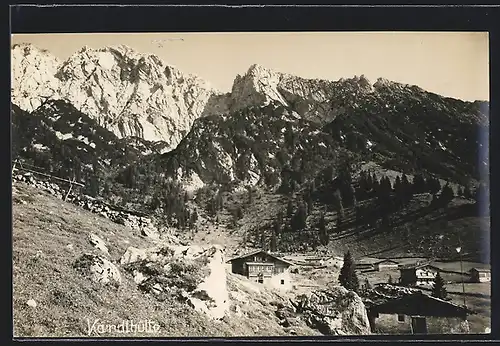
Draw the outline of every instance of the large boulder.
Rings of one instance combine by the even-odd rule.
[[[293,303],[296,310],[302,317],[310,327],[316,329],[326,335],[362,335],[371,334],[371,331],[366,309],[360,297],[354,291],[349,291],[342,286],[334,287],[330,290],[320,290],[299,296]]]
[[[222,318],[229,309],[229,299],[227,287],[224,252],[220,247],[214,246],[203,247],[199,246],[158,245],[147,249],[140,249],[129,246],[119,262],[133,275],[135,281],[143,291],[152,294],[162,301],[167,294],[175,295],[198,311],[202,312],[213,318],[218,319]]]
[[[76,260],[73,266],[83,274],[89,277],[92,281],[97,282],[103,284],[108,284],[117,286],[121,284],[121,276],[119,271],[117,267],[111,262],[105,258],[99,255],[91,254],[84,254]]]

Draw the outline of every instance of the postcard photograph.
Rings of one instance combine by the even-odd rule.
[[[474,334],[491,333],[490,207],[489,202],[489,40],[486,32],[202,32],[11,34],[11,92],[13,337],[101,338],[326,336]]]

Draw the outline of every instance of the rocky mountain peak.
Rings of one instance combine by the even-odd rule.
[[[46,50],[37,47],[30,44],[23,43],[14,45],[11,50],[11,92],[12,98],[18,106],[24,109],[32,110],[39,106],[45,99],[53,97],[57,94],[58,82],[55,75],[60,65],[60,60]],[[37,95],[35,98],[31,95]]]
[[[120,137],[136,136],[153,141],[166,141],[169,148],[174,148],[190,128],[194,119],[202,115],[209,100],[215,95],[221,95],[209,83],[195,75],[184,73],[163,61],[156,55],[139,53],[127,46],[119,45],[96,49],[86,46],[62,62],[49,54],[32,54],[26,55],[24,46],[14,46],[12,50],[12,101],[22,109],[32,111],[42,104],[48,98],[66,100]],[[30,52],[38,50],[28,45]]]

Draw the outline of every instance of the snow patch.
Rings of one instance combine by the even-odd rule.
[[[76,138],[79,140],[83,142],[88,145],[90,144],[88,143],[90,143],[88,138],[81,135],[80,135]]]
[[[70,133],[64,134],[58,131],[55,132],[57,137],[62,140],[65,140],[73,138],[72,134]]]
[[[37,144],[33,144],[32,146],[35,150],[40,151],[48,151],[49,149],[48,147],[42,144],[36,143]]]
[[[440,142],[438,142],[439,145],[442,150],[447,150],[447,148]]]
[[[320,141],[319,146],[326,148],[328,147],[324,144],[326,143],[321,142]]]
[[[105,69],[111,70],[115,64],[115,59],[113,55],[109,52],[100,52],[99,55],[99,59],[98,61],[99,65]]]
[[[181,167],[180,166],[177,170],[177,177],[180,179],[182,179],[183,175],[183,172]]]

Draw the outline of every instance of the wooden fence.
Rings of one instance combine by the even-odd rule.
[[[69,187],[64,199],[65,202],[66,200],[72,190],[73,186],[77,186],[84,187],[85,185],[79,182],[76,182],[76,178],[74,177],[70,180],[48,174],[31,168],[41,169],[43,168],[23,163],[19,159],[15,159],[13,163],[12,170],[12,176],[17,171],[23,171],[35,174],[46,177],[50,179],[69,183]]]

